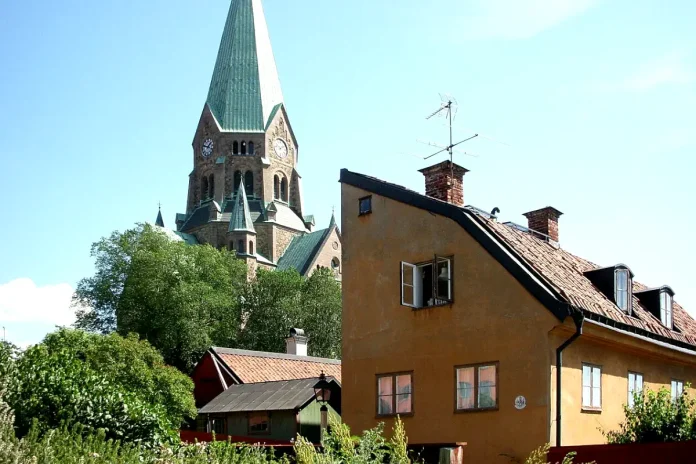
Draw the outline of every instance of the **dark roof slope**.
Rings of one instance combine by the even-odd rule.
[[[498,223],[483,214],[423,195],[409,189],[368,176],[341,169],[341,182],[450,218],[459,224],[466,230],[538,299],[561,320],[572,311],[581,311],[585,317],[636,334],[674,345],[691,349],[696,348],[696,322],[681,306],[674,302],[674,330],[667,330],[659,320],[642,306],[635,296],[633,300],[633,316],[625,314],[598,290],[582,272],[600,267],[515,227]],[[634,291],[646,288],[641,284],[634,281]]]
[[[315,397],[314,386],[318,381],[318,376],[313,378],[232,385],[198,411],[203,414],[210,413],[287,410],[294,410],[303,407]],[[328,381],[335,380],[331,377],[327,377]]]
[[[292,268],[297,269],[300,274],[304,275],[307,271],[316,254],[320,251],[321,247],[332,228],[328,228],[294,237],[287,249],[278,261],[278,265],[277,269],[281,270]]]

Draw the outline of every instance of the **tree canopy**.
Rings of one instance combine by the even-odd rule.
[[[3,362],[12,363],[12,369],[6,369],[15,379],[7,383],[7,402],[16,411],[15,423],[19,435],[27,434],[33,423],[40,432],[60,426],[77,426],[90,430],[102,429],[108,438],[120,439],[153,445],[176,439],[177,432],[184,420],[195,416],[196,412],[193,396],[193,383],[189,378],[177,370],[165,365],[161,356],[152,346],[134,336],[123,338],[116,334],[106,336],[61,328],[46,337],[43,342],[11,357],[6,356],[10,350],[3,350]]]
[[[166,362],[188,373],[211,345],[269,351],[284,351],[284,340],[291,327],[303,328],[310,338],[309,353],[317,356],[340,357],[340,336],[341,302],[340,287],[329,270],[319,270],[306,280],[293,270],[281,271],[259,271],[254,279],[248,280],[246,265],[232,252],[207,245],[193,246],[172,239],[162,231],[147,225],[140,225],[124,232],[115,232],[92,245],[91,253],[95,260],[96,272],[78,283],[73,302],[78,309],[76,327],[105,334],[116,332],[122,335],[134,333],[147,340],[161,352]]]

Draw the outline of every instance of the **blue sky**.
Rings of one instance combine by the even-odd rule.
[[[691,20],[696,14],[694,2],[601,0],[375,1],[265,0],[264,5],[287,108],[299,143],[305,209],[317,216],[319,225],[328,224],[332,207],[340,205],[339,170],[344,167],[423,191],[421,169],[430,150],[416,139],[445,143],[447,132],[442,120],[424,120],[440,103],[439,93],[452,93],[459,103],[454,136],[462,139],[475,131],[490,136],[470,142],[465,148],[478,156],[457,155],[455,160],[472,171],[465,176],[465,202],[488,210],[499,206],[502,219],[526,223],[521,213],[551,204],[563,212],[559,236],[563,247],[598,264],[627,263],[640,281],[650,286],[670,284],[676,292],[675,299],[696,315],[692,262],[696,259],[693,176],[696,141],[696,34]],[[9,340],[23,344],[37,341],[56,324],[69,324],[72,318],[68,303],[77,280],[93,273],[90,244],[114,230],[124,230],[139,221],[153,221],[161,200],[166,224],[172,226],[175,213],[184,212],[193,135],[205,100],[229,0],[27,1],[0,2],[0,191],[3,225],[0,229],[0,320]]]

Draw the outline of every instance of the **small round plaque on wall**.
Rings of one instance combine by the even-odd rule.
[[[526,399],[525,397],[520,395],[515,398],[515,400],[514,404],[516,409],[521,410],[525,408],[526,406]]]
[[[339,246],[338,242],[334,241],[332,244],[333,249],[337,250]]]

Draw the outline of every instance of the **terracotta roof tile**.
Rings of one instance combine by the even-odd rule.
[[[585,271],[601,267],[519,229],[499,223],[481,215],[476,215],[482,222],[546,280],[547,285],[555,289],[574,306],[619,322],[643,329],[658,335],[692,345],[696,345],[696,321],[677,303],[673,302],[673,317],[675,330],[669,330],[633,296],[633,314],[630,316],[621,310],[597,288],[591,282],[584,274]],[[646,289],[646,286],[633,280],[633,292]]]
[[[332,376],[341,382],[341,364],[340,360],[283,354],[214,347],[212,349],[215,353],[237,376],[244,383],[250,383],[287,380],[304,379],[312,377],[318,377],[322,371],[328,376]]]

